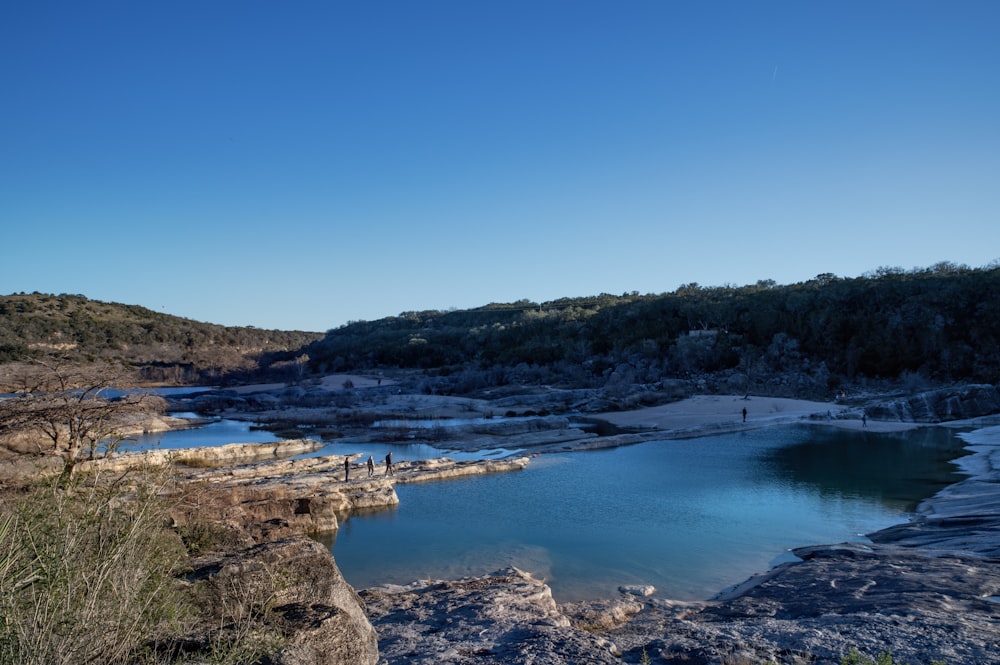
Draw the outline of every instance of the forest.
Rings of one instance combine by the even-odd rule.
[[[643,384],[721,376],[731,390],[762,389],[784,376],[779,393],[828,395],[849,384],[875,380],[928,383],[1000,383],[1000,264],[980,268],[944,263],[919,269],[882,268],[852,279],[824,273],[804,282],[781,286],[769,280],[743,286],[704,287],[692,282],[668,293],[587,296],[541,302],[494,303],[467,310],[405,312],[374,321],[354,321],[322,334],[225,327],[162,314],[138,306],[104,303],[76,295],[17,294],[0,297],[0,365],[56,353],[81,361],[112,359],[134,368],[144,380],[182,385],[268,379],[298,380],[308,373],[370,372],[394,369],[420,370],[432,377],[451,377],[456,391],[517,382],[599,387],[616,383]]]
[[[784,372],[810,384],[812,393],[836,390],[839,385],[870,379],[886,380],[915,379],[932,383],[957,382],[997,383],[1000,378],[1000,265],[976,269],[948,263],[917,269],[882,268],[855,279],[823,274],[804,282],[785,286],[766,280],[747,286],[703,287],[693,283],[661,295],[632,293],[563,299],[541,303],[492,304],[469,310],[409,312],[372,322],[354,322],[333,330],[307,349],[314,371],[353,371],[382,367],[417,368],[445,373],[474,369],[506,376],[519,367],[518,377],[538,375],[548,382],[563,381],[577,385],[601,385],[623,371],[638,384],[719,372],[770,375]]]

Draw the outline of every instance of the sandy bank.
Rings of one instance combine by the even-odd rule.
[[[361,388],[367,388],[394,384],[394,381],[371,375],[347,374],[333,374],[325,376],[320,380],[319,387],[325,390],[333,391],[342,390],[346,387]],[[268,384],[254,384],[238,386],[227,389],[238,394],[247,394],[282,390],[288,387],[288,383],[270,383]]]
[[[719,395],[698,395],[690,398],[668,404],[629,411],[599,413],[594,416],[620,427],[681,433],[691,436],[710,435],[725,431],[754,428],[805,421],[858,430],[865,428],[875,432],[898,431],[915,428],[915,423],[861,420],[861,414],[842,404],[774,397]],[[747,411],[745,422],[743,418],[743,408]]]

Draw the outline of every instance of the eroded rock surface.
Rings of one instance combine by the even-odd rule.
[[[889,651],[900,662],[923,665],[934,660],[967,665],[995,663],[1000,651],[1000,607],[990,599],[1000,587],[1000,570],[996,562],[962,555],[939,555],[889,546],[835,546],[806,548],[795,552],[806,560],[784,565],[761,576],[735,595],[707,605],[700,610],[678,612],[668,604],[654,604],[626,625],[608,632],[608,636],[635,658],[643,648],[658,663],[717,663],[729,658],[733,662],[790,662],[835,663],[852,647],[872,656]]]
[[[242,528],[277,519],[302,533],[316,533],[336,530],[339,526],[338,518],[358,511],[389,507],[400,503],[394,485],[520,470],[527,466],[528,458],[458,462],[449,458],[396,463],[394,475],[385,475],[381,469],[370,479],[360,464],[354,464],[349,482],[344,480],[343,470],[344,456],[336,455],[257,463],[223,468],[188,471],[185,487],[204,488],[201,492],[191,492],[189,500],[175,510],[174,520],[180,524],[197,517],[206,510],[211,510],[215,519]]]
[[[216,614],[218,629],[206,628],[202,634],[230,630],[238,640],[240,626],[251,617],[283,640],[283,645],[272,661],[277,665],[374,665],[378,659],[377,636],[365,614],[364,607],[356,592],[347,584],[327,549],[309,538],[294,537],[268,542],[220,555],[209,555],[193,561],[190,579],[201,586]]]
[[[563,665],[567,663],[620,664],[619,651],[615,645],[599,635],[573,626],[567,616],[561,612],[546,585],[517,568],[509,568],[488,576],[448,582],[417,583],[403,587],[380,587],[362,591],[361,596],[367,607],[369,617],[379,635],[380,664],[477,665],[523,663],[538,665]]]
[[[866,406],[865,411],[869,418],[881,420],[928,423],[937,423],[974,418],[1000,412],[1000,393],[994,385],[971,385],[958,388],[947,388],[919,393]]]

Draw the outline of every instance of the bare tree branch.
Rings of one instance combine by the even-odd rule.
[[[132,389],[128,375],[119,368],[109,365],[71,365],[59,361],[41,360],[20,368],[17,375],[19,382],[16,396],[0,400],[0,435],[33,433],[48,440],[51,452],[63,457],[62,483],[68,481],[77,462],[85,456],[93,458],[96,454],[114,451],[124,438],[124,428],[130,415],[149,411],[154,408],[155,398],[147,393]]]

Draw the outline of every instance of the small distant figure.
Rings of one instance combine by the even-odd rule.
[[[742,419],[743,423],[745,423],[747,418],[747,409],[744,407],[742,410]]]
[[[349,481],[350,463],[350,457],[345,457],[344,465],[345,475],[345,482]]]
[[[864,412],[862,415],[862,424],[863,428],[866,428],[867,426],[867,420],[866,415]]]
[[[373,458],[370,454],[367,461],[368,477],[372,477],[374,473],[374,465]]]
[[[392,460],[392,453],[391,451],[387,453],[385,459],[385,463],[386,467],[385,474],[388,475],[394,475],[394,470]]]

